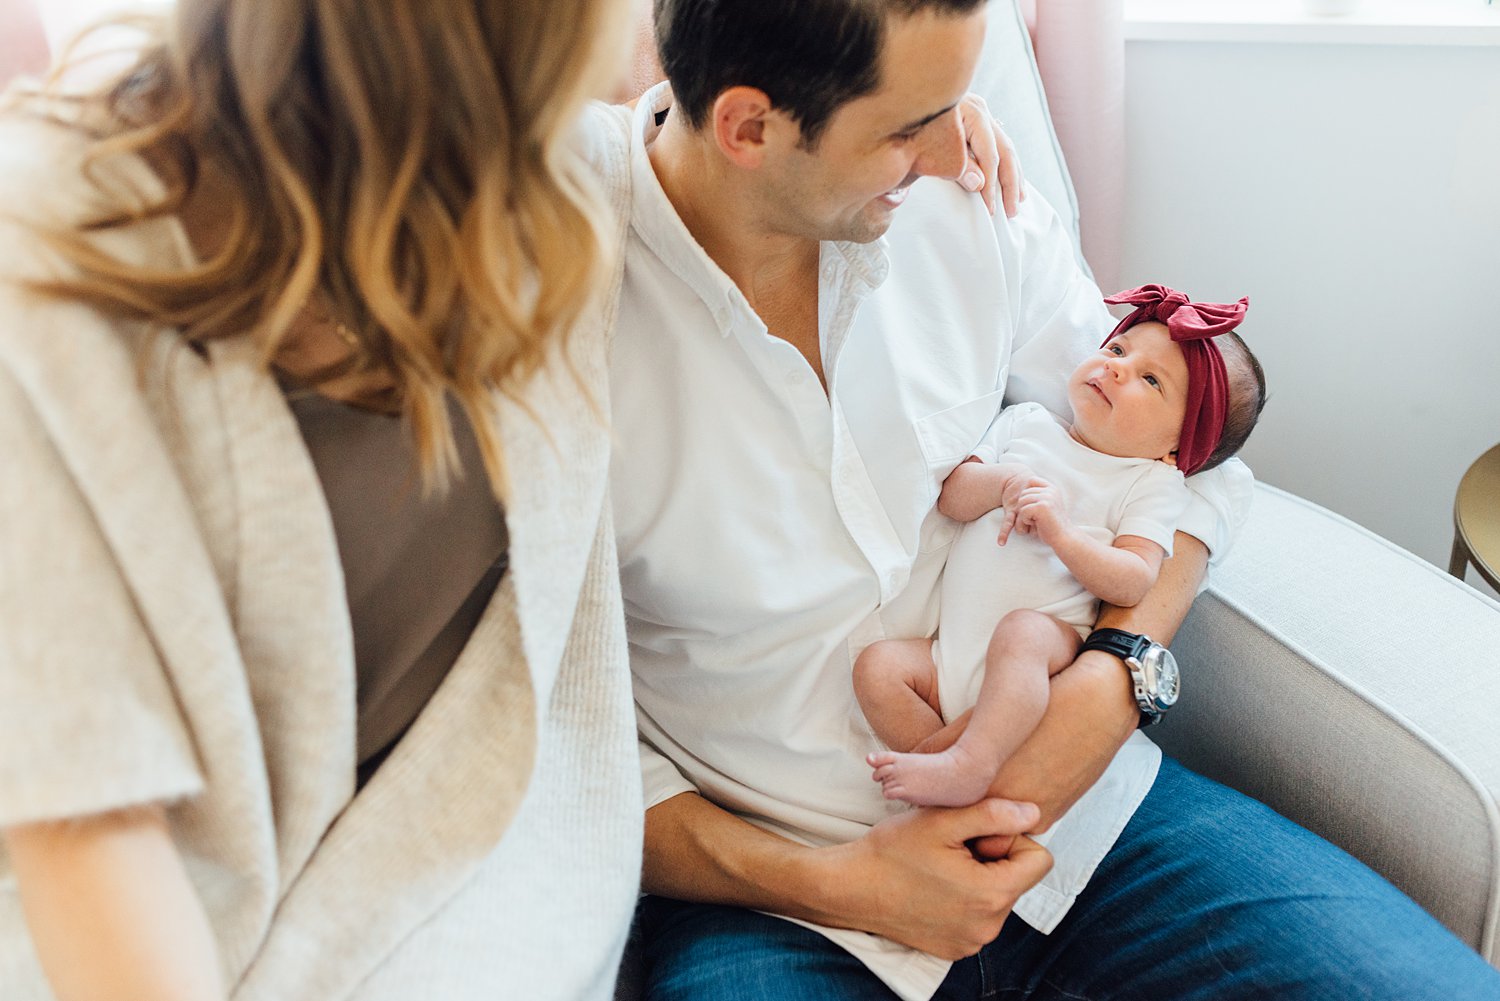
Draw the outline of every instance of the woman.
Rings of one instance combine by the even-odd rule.
[[[614,84],[625,0],[180,0],[155,42],[118,84],[84,96],[18,95],[0,121],[0,827],[0,996],[7,998],[578,998],[607,996],[636,893],[641,814],[623,635],[607,513],[604,347],[618,213],[592,193],[574,135],[584,100]]]

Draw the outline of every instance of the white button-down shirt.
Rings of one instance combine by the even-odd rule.
[[[646,153],[672,96],[664,84],[640,100],[632,129],[633,223],[616,335],[611,392],[616,441],[612,481],[648,806],[692,790],[757,824],[810,845],[849,841],[903,805],[884,801],[863,757],[879,746],[853,699],[852,659],[875,639],[930,636],[936,626],[937,581],[958,525],[934,511],[942,479],[976,447],[1005,400],[1034,400],[1066,414],[1065,378],[1113,325],[1095,285],[1079,270],[1066,228],[1033,190],[1017,220],[990,219],[980,200],[950,183],[928,179],[916,184],[885,239],[872,244],[825,243],[821,248],[819,322],[827,394],[800,351],[770,333],[742,294],[693,239],[662,191]],[[1016,908],[1018,914],[1043,931],[1054,928],[1151,785],[1160,753],[1139,735],[1047,838],[1058,865]],[[948,963],[864,933],[818,928],[862,958],[903,997],[928,998],[947,971]],[[1250,475],[1241,467],[1193,478],[1199,495],[1182,526],[1219,551],[1245,511]]]

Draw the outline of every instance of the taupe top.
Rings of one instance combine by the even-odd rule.
[[[357,759],[361,786],[435,693],[472,633],[504,573],[507,561],[507,535],[503,513],[489,486],[473,429],[459,406],[450,409],[462,475],[443,493],[423,494],[417,451],[408,425],[399,418],[337,402],[305,389],[288,389],[287,396],[320,481],[332,517],[353,629],[357,695]]]

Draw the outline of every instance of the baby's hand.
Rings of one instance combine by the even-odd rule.
[[[1001,505],[1004,509],[998,540],[999,545],[1005,545],[1013,529],[1018,527],[1017,521],[1021,499],[1028,489],[1050,488],[1050,484],[1033,473],[1027,466],[1016,464],[1009,467],[1010,472],[1001,491]],[[1024,528],[1019,529],[1024,533],[1030,529]]]
[[[1039,481],[1021,491],[1014,506],[1007,505],[1007,517],[1013,508],[1015,528],[1024,534],[1036,533],[1050,546],[1070,527],[1065,501],[1060,491],[1050,483]]]
[[[972,456],[953,470],[943,483],[937,506],[943,515],[961,522],[972,522],[1003,506],[1007,491],[1013,489],[1017,494],[1024,483],[1035,479],[1030,469],[1018,463],[987,464]]]

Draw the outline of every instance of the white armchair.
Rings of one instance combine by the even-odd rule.
[[[1210,580],[1173,646],[1184,673],[1183,700],[1150,735],[1168,752],[1199,772],[1247,793],[1350,852],[1392,881],[1491,962],[1500,967],[1500,626],[1500,605],[1426,563],[1335,514],[1285,492],[1261,485],[1244,535]],[[1027,178],[1076,226],[1076,200],[1054,135],[1023,22],[1010,0],[993,0],[984,56],[975,83],[1018,146]]]
[[[1185,673],[1184,699],[1152,734],[1165,751],[1199,772],[1239,789],[1349,851],[1393,882],[1494,964],[1500,966],[1500,809],[1500,606],[1436,568],[1346,520],[1291,494],[1261,485],[1245,534],[1213,576],[1173,646]]]

